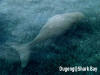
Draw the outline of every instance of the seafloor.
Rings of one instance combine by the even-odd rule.
[[[0,0],[0,75],[100,75],[100,8],[100,0]],[[11,47],[12,43],[21,44],[27,43],[33,40],[38,33],[42,26],[46,23],[49,18],[57,14],[60,14],[68,12],[73,12],[75,11],[79,11],[85,14],[86,18],[69,30],[64,34],[56,38],[52,39],[49,40],[44,43],[34,46],[31,50],[31,54],[29,63],[25,68],[21,68],[21,63],[17,51]],[[89,66],[93,66],[98,68],[98,72],[73,72],[75,73],[69,72],[60,72],[59,70],[59,66],[65,66],[69,67],[74,66],[82,66],[84,67]]]

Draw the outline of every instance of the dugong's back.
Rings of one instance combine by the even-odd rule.
[[[81,13],[79,12],[75,12],[73,13],[69,13],[53,16],[55,17],[50,18],[46,24],[44,25],[40,31],[39,35],[34,39],[40,41],[44,40],[57,36],[58,36],[64,33],[65,31],[66,33],[66,29],[67,30],[73,25],[75,24],[72,24],[79,21],[85,16]]]

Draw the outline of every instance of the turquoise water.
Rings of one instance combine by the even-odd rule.
[[[100,0],[0,0],[0,75],[66,75],[64,74],[73,75],[99,75],[100,73],[99,69],[100,67],[99,63],[100,59],[100,11],[99,6],[100,8]],[[69,12],[73,12],[75,11],[79,11],[83,12],[86,16],[86,19],[81,22],[77,24],[77,27],[74,27],[63,35],[58,37],[55,39],[51,39],[45,43],[38,45],[40,46],[35,46],[32,50],[31,56],[30,57],[30,61],[28,65],[24,70],[20,66],[20,62],[18,54],[16,50],[12,49],[10,45],[11,43],[15,43],[20,44],[27,43],[33,40],[38,33],[42,26],[46,23],[49,18],[57,14],[60,14]],[[80,72],[76,73],[68,72],[69,73],[59,72],[59,71],[58,67],[62,65],[63,66],[89,66],[93,66],[98,67],[98,71],[97,73],[93,72]]]

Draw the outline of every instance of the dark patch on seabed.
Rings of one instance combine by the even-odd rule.
[[[0,75],[100,75],[100,8],[99,10],[100,4],[100,0],[54,0],[6,0],[0,0]],[[33,47],[31,53],[28,65],[24,68],[21,68],[21,63],[20,61],[18,52],[10,46],[13,43],[21,44],[26,43],[32,41],[39,32],[42,26],[46,23],[49,18],[57,14],[61,14],[67,12],[73,12],[75,11],[79,11],[83,12],[86,16],[86,18],[79,23],[75,25],[64,34],[56,38],[51,39],[47,41]],[[93,67],[97,67],[97,72],[90,72],[92,71],[86,72],[67,72],[59,71],[59,66],[66,67],[73,67],[77,66],[88,67],[92,66]]]

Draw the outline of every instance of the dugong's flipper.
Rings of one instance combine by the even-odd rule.
[[[26,67],[28,63],[30,55],[30,50],[27,44],[23,45],[12,45],[13,48],[16,49],[16,50],[18,53],[20,57],[21,65],[22,68]]]

